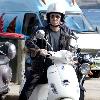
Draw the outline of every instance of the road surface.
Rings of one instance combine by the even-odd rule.
[[[85,96],[85,100],[100,100],[100,78],[92,78],[94,79],[90,78],[92,79],[87,79],[85,82],[84,86],[86,89]],[[11,85],[10,83],[10,91],[7,95],[6,99],[4,100],[18,100],[19,92],[19,88],[20,86],[12,83]]]
[[[100,100],[100,78],[94,78],[92,79],[93,78],[86,80],[84,86],[86,89],[85,96],[85,100]]]

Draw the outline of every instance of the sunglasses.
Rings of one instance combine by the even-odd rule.
[[[50,18],[57,18],[57,19],[61,18],[61,15],[59,14],[50,14]]]

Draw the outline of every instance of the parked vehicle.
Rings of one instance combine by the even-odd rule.
[[[3,100],[5,96],[5,93],[6,95],[9,91],[9,84],[11,80],[12,76],[12,70],[10,66],[9,65],[10,60],[14,58],[16,54],[16,49],[15,45],[7,41],[8,42],[0,42],[0,100]]]
[[[0,14],[1,16],[4,12],[3,19],[5,24],[4,25],[4,31],[7,32],[8,30],[12,30],[10,31],[15,32],[23,34],[27,36],[31,36],[30,35],[35,33],[33,32],[37,29],[36,28],[45,26],[46,24],[46,12],[47,8],[50,3],[55,2],[52,0],[48,0],[48,3],[47,1],[45,5],[42,1],[43,0],[29,0],[29,1],[28,5],[26,0],[20,1],[6,0],[4,1],[0,1]],[[69,4],[69,9],[66,5],[66,13],[65,22],[67,26],[73,30],[77,31],[77,37],[79,37],[77,41],[79,49],[80,48],[86,50],[95,50],[100,49],[100,46],[94,44],[98,44],[100,41],[100,35],[98,29],[99,28],[94,28],[90,23],[88,19],[86,17],[82,11],[79,7],[78,5],[74,6],[70,6]],[[66,2],[68,1],[66,0],[65,0]],[[85,40],[85,41],[82,40],[86,39]],[[24,3],[24,8],[23,6]],[[11,6],[14,5],[16,6]],[[97,41],[92,41],[95,40]],[[74,45],[74,40],[73,43]],[[65,6],[65,4],[63,5]],[[67,5],[67,2],[66,4]]]
[[[6,32],[10,30],[14,32],[20,33],[25,35],[27,36],[31,36],[29,35],[34,34],[35,29],[38,27],[42,27],[46,25],[46,11],[49,4],[55,1],[56,0],[48,0],[45,5],[42,0],[29,0],[28,4],[27,1],[27,0],[20,1],[6,0],[2,1],[0,1],[0,14],[1,16],[4,12],[3,19],[5,24],[4,25],[4,31]],[[100,46],[94,44],[98,44],[100,42],[100,38],[99,29],[95,27],[95,28],[91,25],[89,20],[86,17],[84,13],[79,7],[78,5],[74,6],[68,5],[70,6],[67,6],[67,0],[65,0],[66,2],[65,2],[64,6],[66,6],[66,12],[65,22],[67,26],[73,30],[77,31],[78,32],[77,35],[79,37],[77,41],[79,48],[87,50],[95,50],[100,49]],[[86,39],[85,40],[85,41],[82,40]],[[97,41],[92,41],[95,40]],[[15,6],[12,6],[13,5]],[[74,44],[74,41],[73,42]]]
[[[89,75],[90,77],[99,78],[100,76],[100,51],[97,51],[97,52],[94,58],[93,57],[94,64],[95,65],[91,67],[91,71],[93,74],[94,75]]]
[[[92,24],[94,28],[98,26],[99,28],[100,26],[100,19],[99,21],[100,15],[100,5],[98,9],[93,8],[89,9],[85,9],[83,8],[82,10],[84,14],[88,19],[91,24]],[[92,16],[93,14],[94,16],[95,17]]]
[[[12,69],[10,65],[10,61],[16,56],[16,47],[14,43],[12,43],[13,39],[20,39],[24,38],[24,35],[16,33],[12,33],[4,32],[2,33],[0,33],[0,39],[3,41],[0,41],[0,100],[4,100],[4,99],[6,95],[10,90],[9,87],[9,83],[11,82],[12,76]]]
[[[66,25],[73,30],[74,30],[78,33],[76,34],[78,38],[77,43],[78,47],[82,49],[82,50],[86,50],[91,52],[92,50],[96,50],[100,49],[100,46],[95,44],[98,44],[100,41],[100,35],[98,30],[96,29],[98,28],[94,28],[91,23],[90,24],[83,12],[76,12],[72,11],[74,12],[68,12],[68,13],[65,18]],[[75,44],[74,39],[72,42],[73,46]],[[95,40],[97,41],[92,41]]]

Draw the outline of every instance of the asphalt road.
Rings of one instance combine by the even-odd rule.
[[[92,79],[87,79],[85,82],[84,86],[86,89],[85,96],[85,100],[100,100],[100,78],[92,78],[94,79],[90,78]]]
[[[92,78],[94,79],[90,78],[92,79],[87,79],[85,82],[84,86],[86,90],[85,95],[85,100],[100,100],[100,78]],[[19,87],[21,86],[11,83],[10,86],[10,91],[7,95],[6,99],[4,100],[18,100],[19,92]]]
[[[19,91],[20,85],[18,85],[15,83],[10,83],[9,87],[10,89],[10,90],[5,99],[6,100],[18,100],[19,95]]]

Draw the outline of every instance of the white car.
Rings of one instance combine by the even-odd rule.
[[[77,42],[78,47],[82,49],[89,50],[96,50],[100,49],[100,45],[97,44],[100,43],[100,33],[97,28],[95,28],[91,25],[93,24],[90,24],[83,12],[70,12],[70,13],[66,15],[65,20],[66,25],[71,29],[75,31],[76,31],[77,34],[75,35],[78,37]],[[77,44],[76,43],[75,40],[72,40],[71,43],[73,46]]]
[[[90,75],[88,76],[96,78],[100,77],[100,52],[99,50],[96,54],[96,55],[93,60],[94,61],[94,65],[91,69],[91,71],[93,74],[94,75]]]
[[[100,44],[99,46],[100,40],[100,32],[98,28],[93,26],[92,25],[86,17],[80,8],[77,8],[81,10],[79,11],[80,10],[67,11],[65,19],[65,22],[68,27],[73,30],[76,31],[76,36],[78,37],[77,41],[73,39],[71,41],[71,45],[73,46],[77,46],[77,47],[82,49],[84,51],[92,54],[96,54],[96,52],[100,50]],[[92,77],[100,77],[100,53],[99,51],[94,59],[93,57],[93,59],[95,63],[96,64],[92,66],[91,71],[94,74],[89,76]]]
[[[100,67],[100,51],[98,51],[94,59],[94,61],[96,65],[96,66]]]

